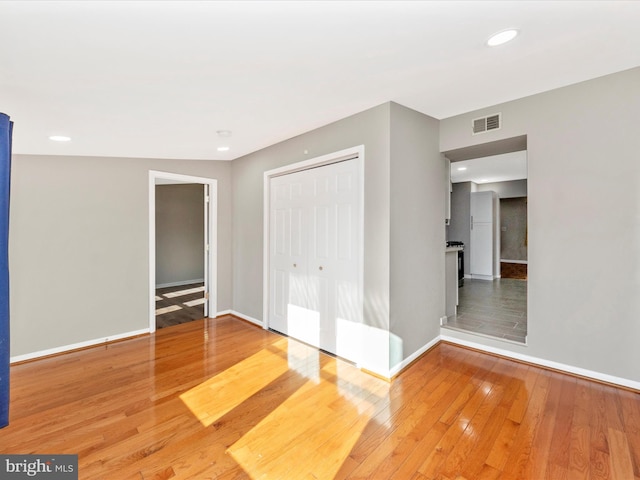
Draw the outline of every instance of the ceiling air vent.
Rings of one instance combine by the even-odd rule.
[[[473,135],[484,133],[489,131],[501,129],[501,113],[497,113],[485,117],[477,118],[472,120],[472,129]]]

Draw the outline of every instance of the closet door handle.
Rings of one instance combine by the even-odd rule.
[[[323,266],[319,266],[319,270],[322,271],[323,270]]]

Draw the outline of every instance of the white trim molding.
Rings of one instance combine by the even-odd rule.
[[[156,285],[156,288],[163,288],[181,286],[204,282],[204,278],[200,278],[198,279],[194,279],[168,283]]]
[[[244,320],[254,324],[261,327],[264,327],[263,322],[263,321],[257,319],[233,310],[229,310],[225,312]]]
[[[492,281],[498,278],[492,275],[491,275],[471,274],[469,278],[471,279],[487,281]]]
[[[115,341],[127,339],[150,333],[149,329],[141,329],[143,330],[138,330],[95,339],[43,350],[21,355],[14,356],[10,358],[10,363],[15,363],[22,362],[39,358],[63,353],[67,353],[72,351],[110,343]]]
[[[153,170],[149,170],[148,177],[149,190],[148,194],[149,210],[148,222],[149,226],[149,248],[149,332],[156,332],[155,305],[156,271],[155,224],[155,186],[159,184],[158,180],[180,183],[195,183],[209,186],[209,201],[208,234],[209,253],[208,272],[205,272],[205,277],[208,281],[209,298],[207,308],[209,318],[212,318],[217,310],[217,191],[217,180],[215,179]]]
[[[481,344],[445,335],[440,335],[439,340],[467,347],[520,361],[531,364],[549,368],[555,370],[591,379],[640,391],[640,382],[585,369],[578,367],[519,353],[488,346]]]
[[[391,368],[388,374],[385,378],[391,379],[400,373],[412,363],[429,350],[437,345],[441,340],[439,336],[434,339],[412,354],[401,362],[397,364]]]

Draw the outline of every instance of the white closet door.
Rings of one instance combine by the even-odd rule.
[[[305,215],[309,184],[303,172],[272,178],[270,189],[271,196],[270,203],[270,244],[271,254],[270,291],[270,327],[283,333],[299,337],[301,330],[311,330],[298,323],[294,326],[291,333],[289,326],[289,318],[303,319],[305,312],[309,310],[306,280],[307,270],[308,227]],[[317,340],[305,337],[304,342],[317,344]],[[307,316],[306,322],[317,323],[313,318]]]
[[[271,184],[271,269],[270,327],[330,352],[352,360],[359,360],[360,330],[362,306],[359,284],[359,187],[357,161],[351,160],[274,178]]]
[[[314,194],[309,254],[309,278],[317,288],[320,317],[320,348],[348,359],[357,359],[359,350],[355,347],[360,345],[360,324],[359,271],[358,229],[359,213],[359,184],[357,174],[357,162],[354,160],[330,165],[313,172]]]

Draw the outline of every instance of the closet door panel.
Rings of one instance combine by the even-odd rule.
[[[304,204],[305,200],[305,179],[303,175],[295,174],[288,176],[278,177],[271,180],[270,215],[270,292],[269,322],[272,329],[289,335],[289,324],[292,316],[299,316],[301,309],[305,308],[301,291],[307,266],[307,247]]]
[[[289,182],[290,188],[285,194],[280,188],[273,188],[271,209],[272,243],[271,249],[272,271],[279,270],[270,304],[277,304],[271,313],[270,326],[275,329],[319,348],[355,361],[359,360],[362,308],[359,280],[360,276],[359,227],[359,190],[357,161],[353,160],[334,164],[272,179],[277,185]],[[285,315],[278,318],[284,310]]]

